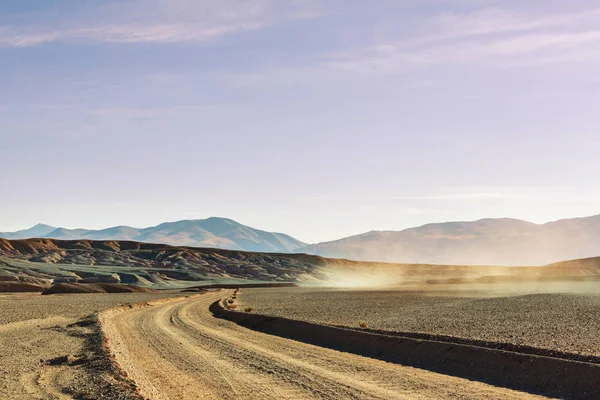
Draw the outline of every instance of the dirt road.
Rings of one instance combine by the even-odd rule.
[[[106,357],[94,313],[122,305],[159,300],[178,295],[173,293],[109,294],[77,294],[42,296],[38,293],[0,293],[0,399],[46,400],[51,399],[135,399],[139,397],[123,382],[116,381],[119,377]]]
[[[219,292],[186,299],[179,299],[148,307],[128,310],[113,310],[101,314],[102,325],[116,360],[124,371],[136,382],[142,395],[150,399],[431,399],[464,398],[511,399],[534,398],[530,395],[484,384],[326,349],[252,331],[225,320],[214,318],[207,308],[215,301],[226,296],[228,292]]]

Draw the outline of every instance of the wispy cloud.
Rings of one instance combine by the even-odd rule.
[[[595,8],[583,11],[545,15],[533,12],[524,13],[493,8],[464,13],[447,13],[424,20],[411,32],[362,48],[331,54],[325,61],[326,66],[338,69],[364,73],[393,73],[410,71],[421,66],[445,63],[491,63],[505,65],[535,65],[552,63],[589,61],[593,57],[600,61],[600,11]]]
[[[92,28],[67,29],[45,32],[26,31],[22,32],[11,32],[0,37],[0,44],[16,47],[28,47],[57,41],[72,42],[86,41],[116,43],[165,43],[188,42],[202,42],[222,36],[246,30],[260,28],[260,23],[248,23],[229,26],[201,27],[191,24],[122,25],[104,26]]]
[[[592,27],[600,18],[600,9],[594,9],[583,12],[562,13],[553,15],[522,13],[515,11],[498,8],[489,8],[460,14],[456,13],[445,13],[432,19],[423,25],[423,31],[434,32],[419,38],[411,44],[422,44],[480,36],[508,34],[512,34],[542,30],[568,28],[576,28],[589,23]]]
[[[105,4],[96,8],[85,8],[71,12],[68,17],[56,18],[53,23],[48,23],[46,16],[33,16],[27,22],[16,25],[0,26],[0,45],[18,47],[27,47],[53,42],[97,42],[120,43],[180,43],[203,42],[220,37],[263,27],[280,18],[311,18],[320,16],[324,13],[314,7],[313,1],[299,0],[291,0],[287,7],[282,7],[274,0],[249,0],[241,2],[234,0],[220,0],[216,2],[208,0],[191,1],[187,0],[153,0],[141,1],[137,0]]]
[[[55,32],[36,32],[7,27],[0,27],[0,45],[15,47],[25,47],[32,46],[53,41],[57,39],[57,36]]]

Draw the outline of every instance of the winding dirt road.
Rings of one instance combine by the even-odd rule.
[[[226,296],[230,292],[215,292],[191,298],[182,298],[142,308],[110,310],[101,314],[101,323],[109,342],[109,346],[117,362],[130,378],[134,380],[143,396],[150,399],[385,399],[437,399],[460,398],[511,399],[535,398],[527,394],[470,381],[318,347],[245,329],[231,322],[213,317],[208,308],[215,301]]]

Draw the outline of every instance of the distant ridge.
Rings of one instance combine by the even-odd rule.
[[[567,219],[541,224],[508,218],[496,219],[485,219],[469,222],[452,222],[427,224],[422,226],[401,231],[374,231],[334,241],[307,246],[298,251],[325,257],[342,258],[365,261],[468,265],[542,265],[567,260],[600,256],[600,215],[581,218]]]
[[[0,232],[0,237],[7,239],[24,239],[40,237],[44,237],[51,232],[58,228],[51,226],[43,224],[38,224],[28,229],[21,230],[14,232]]]
[[[212,217],[207,219],[178,221],[165,223],[156,226],[141,229],[125,226],[120,226],[99,230],[75,229],[58,228],[40,224],[28,229],[11,233],[0,233],[0,237],[7,239],[49,238],[53,239],[70,240],[86,239],[91,240],[129,240],[178,246],[205,247],[262,252],[289,252],[300,247],[306,246],[306,244],[286,234],[263,231],[243,225],[231,219]]]
[[[139,229],[126,226],[118,226],[100,230],[72,229],[58,228],[40,224],[25,230],[9,233],[0,233],[0,238],[12,239],[47,238],[66,240],[125,240],[181,246],[202,247],[259,252],[304,253],[326,257],[365,261],[418,264],[491,265],[525,266],[542,265],[568,260],[600,256],[600,215],[588,217],[567,219],[541,224],[507,218],[439,223],[433,223],[400,231],[373,231],[333,241],[308,245],[286,234],[263,231],[243,225],[231,219],[215,217],[197,220],[187,220],[163,223],[153,227]]]

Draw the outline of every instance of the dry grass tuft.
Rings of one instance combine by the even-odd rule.
[[[255,311],[254,310],[254,308],[252,307],[248,307],[243,310],[248,313]]]
[[[368,323],[365,321],[361,320],[360,322],[359,320],[359,327],[363,328],[367,328],[368,327]]]

